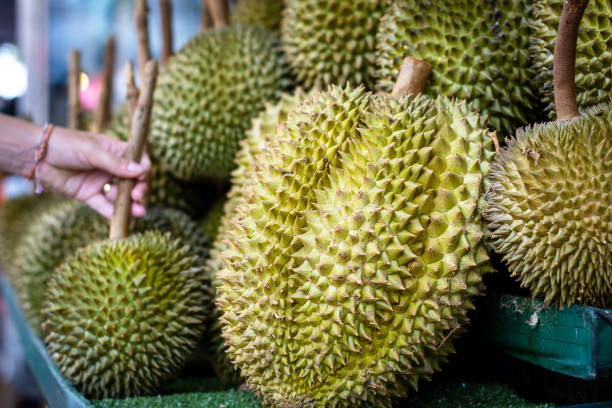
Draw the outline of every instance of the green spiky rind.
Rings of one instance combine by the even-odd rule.
[[[281,14],[283,7],[283,0],[239,0],[232,12],[231,17],[232,23],[239,23],[248,26],[259,26],[267,29],[273,32],[280,32]]]
[[[221,222],[222,217],[224,213],[224,207],[226,200],[225,196],[221,198],[216,200],[208,210],[207,210],[205,215],[199,220],[200,229],[203,234],[211,239],[211,242],[214,242],[218,232]]]
[[[371,89],[375,86],[376,63],[376,34],[380,20],[386,8],[386,0],[356,0],[352,1],[336,0],[288,0],[284,9],[281,30],[284,49],[295,76],[307,89],[314,87],[322,88],[332,84],[341,85],[348,83],[355,85],[363,84]]]
[[[242,197],[241,191],[244,185],[250,182],[253,169],[257,164],[257,158],[275,134],[278,124],[285,121],[289,112],[308,96],[299,88],[293,93],[283,94],[277,104],[268,104],[265,110],[257,117],[253,121],[251,129],[247,132],[247,136],[241,143],[241,148],[236,156],[237,167],[232,173],[232,185],[223,208],[223,213],[217,230],[217,234],[207,264],[207,272],[212,282],[211,289],[211,299],[216,297],[216,286],[221,283],[216,278],[217,273],[221,266],[220,253],[227,248],[224,242],[227,231],[231,229],[235,209]],[[221,335],[221,325],[219,321],[222,312],[214,305],[209,330],[206,336],[210,362],[218,378],[225,384],[236,386],[243,382],[239,372],[229,360],[227,356],[225,342]]]
[[[217,305],[223,313],[221,320],[229,356],[249,385],[270,407],[355,407],[360,406],[389,407],[393,398],[403,396],[408,387],[431,375],[452,350],[452,341],[467,320],[466,311],[473,307],[471,298],[482,291],[481,274],[491,269],[482,242],[481,222],[477,206],[493,152],[485,119],[464,102],[423,97],[395,99],[385,95],[373,95],[358,89],[332,87],[330,91],[312,98],[291,112],[287,121],[258,160],[259,168],[252,176],[255,181],[244,187],[221,258],[225,266],[216,274],[219,280]]]
[[[434,97],[441,95],[469,100],[477,110],[489,116],[490,126],[505,135],[511,135],[517,126],[530,123],[535,117],[537,103],[533,80],[536,73],[530,61],[528,28],[531,11],[531,3],[519,0],[483,1],[462,0],[451,3],[420,0],[411,2],[403,1],[393,2],[382,21],[378,37],[378,88],[387,92],[392,89],[404,57],[410,56],[424,60],[433,65],[433,70],[424,92]]]
[[[64,377],[72,381],[79,391],[92,398],[116,398],[152,394],[178,373],[198,343],[207,317],[207,309],[202,302],[205,292],[206,281],[198,257],[191,254],[190,248],[169,235],[151,231],[120,240],[102,242],[81,249],[56,271],[50,282],[43,313],[45,340],[50,355]]]
[[[191,216],[197,216],[204,209],[202,197],[206,197],[210,186],[194,183],[187,182],[174,177],[169,173],[162,170],[157,160],[151,156],[152,166],[149,176],[149,202],[150,206],[177,208]],[[122,105],[112,118],[106,129],[106,133],[121,140],[126,141],[129,135],[130,123],[126,106]]]
[[[612,5],[609,0],[591,0],[582,18],[576,48],[576,75],[575,80],[578,105],[582,108],[593,106],[599,103],[609,101],[612,96],[612,22],[610,17],[612,13]],[[534,17],[531,22],[532,40],[530,49],[536,73],[535,80],[539,88],[541,98],[545,104],[550,118],[555,118],[553,75],[553,60],[554,44],[564,0],[540,0],[534,4]]]
[[[253,117],[261,111],[267,101],[275,101],[290,84],[287,78],[288,72],[277,36],[260,27],[232,27],[208,31],[191,40],[183,49],[176,53],[160,74],[154,96],[150,139],[150,152],[159,160],[161,168],[184,180],[215,179],[227,178],[234,166],[233,160],[237,150],[239,141],[243,139]]]
[[[610,261],[612,254],[612,170],[612,110],[609,102],[589,109],[581,117],[569,121],[535,125],[519,131],[493,163],[489,177],[491,187],[487,193],[484,215],[492,236],[492,243],[498,253],[502,254],[510,272],[524,286],[529,288],[534,297],[542,297],[547,304],[566,305],[577,303],[603,307],[612,307],[612,268]]]

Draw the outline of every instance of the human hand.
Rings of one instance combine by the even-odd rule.
[[[108,136],[56,127],[50,139],[47,153],[39,165],[39,177],[44,189],[54,191],[85,203],[107,218],[112,218],[114,210],[113,202],[116,198],[117,192],[117,187],[113,185],[107,194],[103,190],[105,185],[111,181],[113,177],[138,179],[130,195],[133,201],[131,211],[134,216],[141,217],[145,215],[145,209],[142,204],[147,188],[146,178],[151,166],[148,156],[144,155],[140,164],[130,162],[122,157],[128,148],[128,144]]]

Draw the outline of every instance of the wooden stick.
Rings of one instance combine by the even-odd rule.
[[[210,11],[208,8],[207,4],[207,0],[201,0],[201,27],[200,31],[201,33],[206,31],[213,27],[213,23]]]
[[[135,113],[139,97],[139,91],[136,85],[132,62],[128,62],[126,65],[126,75],[127,97],[126,103],[130,122],[131,123],[134,113]]]
[[[173,50],[172,12],[172,5],[170,0],[160,0],[161,25],[162,31],[162,40],[161,63],[163,65],[165,65],[172,54]]]
[[[215,28],[223,27],[229,25],[229,8],[227,0],[206,0],[207,5],[214,23]]]
[[[153,94],[156,83],[158,68],[156,61],[149,61],[146,65],[144,71],[143,84],[136,109],[131,121],[131,125],[128,150],[125,157],[129,160],[135,162],[140,162],[143,152],[148,132],[151,111],[153,99]],[[117,199],[115,205],[115,212],[111,222],[110,235],[110,240],[124,238],[127,236],[131,209],[131,192],[136,181],[132,179],[124,179],[119,182]]]
[[[112,35],[107,42],[104,58],[102,85],[98,106],[95,114],[92,132],[98,133],[102,132],[105,128],[110,118],[110,107],[112,99],[114,66],[115,60],[115,39]]]
[[[68,91],[69,106],[68,109],[68,128],[73,129],[79,129],[80,121],[80,103],[79,99],[80,85],[80,76],[81,72],[80,63],[80,52],[77,50],[73,50],[70,55],[69,66]]]
[[[401,96],[410,94],[415,96],[421,93],[424,89],[428,78],[432,71],[432,65],[422,60],[411,57],[406,57],[403,62],[396,82],[392,91],[391,95],[396,98],[400,98]]]
[[[559,24],[554,50],[553,74],[555,105],[557,113],[557,120],[564,121],[572,119],[579,116],[575,86],[575,71],[576,49],[578,33],[581,19],[590,0],[565,0]]]
[[[151,61],[151,55],[149,43],[148,26],[148,9],[146,0],[136,0],[135,15],[135,19],[137,31],[138,43],[138,67],[141,80],[144,81],[144,72],[145,66],[150,59]]]

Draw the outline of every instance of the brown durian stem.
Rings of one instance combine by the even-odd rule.
[[[102,85],[98,106],[95,113],[95,116],[92,130],[96,133],[102,132],[105,128],[110,117],[110,106],[112,98],[113,82],[113,71],[115,60],[115,39],[112,35],[107,42],[104,58]]]
[[[424,90],[427,80],[432,71],[432,65],[422,60],[411,57],[406,57],[403,62],[396,82],[393,88],[391,95],[396,98],[399,98],[404,95],[418,95]]]
[[[172,21],[172,5],[170,0],[160,0],[161,25],[162,31],[162,41],[161,62],[162,66],[166,64],[168,60],[171,56],[173,52],[172,44],[173,40]]]
[[[69,108],[68,111],[68,128],[73,129],[79,129],[80,119],[80,103],[79,99],[80,83],[80,76],[81,72],[80,65],[80,52],[77,50],[73,50],[70,55],[69,66],[68,89]]]
[[[156,83],[158,68],[156,61],[149,61],[146,65],[144,71],[143,84],[136,109],[131,121],[128,151],[126,153],[126,158],[131,161],[140,162],[143,152],[147,137],[153,98],[153,93]],[[124,179],[119,182],[118,193],[115,205],[115,212],[111,222],[110,235],[111,240],[124,238],[127,236],[130,217],[131,205],[131,194],[135,181],[132,179]]]
[[[213,21],[215,28],[223,27],[229,25],[229,8],[227,0],[206,0],[207,5]]]
[[[560,20],[555,44],[554,53],[553,73],[555,104],[558,120],[563,121],[569,120],[579,116],[577,104],[575,85],[575,71],[576,49],[578,33],[581,20],[589,0],[565,0]]]
[[[204,32],[213,27],[214,23],[213,23],[210,11],[207,4],[207,0],[201,0],[201,28],[200,32]]]
[[[138,44],[138,66],[140,77],[140,81],[144,81],[144,74],[145,66],[151,58],[151,54],[149,45],[148,22],[148,9],[146,0],[136,0],[135,15],[135,21],[137,30]]]
[[[127,99],[126,103],[128,111],[128,115],[130,123],[131,123],[138,102],[139,96],[139,91],[136,85],[132,62],[128,62],[126,66],[126,75],[127,95]]]

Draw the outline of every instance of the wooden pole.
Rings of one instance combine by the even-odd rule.
[[[421,93],[424,89],[428,78],[432,71],[432,65],[422,60],[411,57],[406,57],[403,62],[396,82],[392,91],[392,97],[399,98],[404,95],[410,94],[415,96]]]
[[[115,59],[115,39],[112,35],[107,42],[104,58],[103,74],[102,79],[102,86],[97,109],[95,114],[92,132],[99,133],[105,129],[110,118],[110,114],[113,86],[113,79]]]
[[[173,52],[172,44],[173,42],[172,17],[172,5],[170,0],[160,0],[161,25],[162,31],[162,43],[161,62],[162,66],[166,64]]]
[[[69,64],[68,93],[69,106],[68,109],[68,128],[73,129],[79,129],[80,121],[80,103],[79,99],[80,85],[80,76],[81,72],[80,63],[80,52],[77,50],[73,50],[70,55]]]
[[[206,0],[207,5],[214,23],[214,27],[217,28],[223,27],[229,25],[229,8],[227,0]]]
[[[138,68],[141,81],[144,81],[144,72],[145,66],[150,59],[151,61],[151,55],[149,43],[148,24],[148,9],[146,0],[136,0],[135,15],[135,21],[137,30],[138,46]]]
[[[131,121],[130,135],[128,141],[129,145],[125,156],[129,161],[140,162],[144,149],[148,132],[151,111],[153,100],[153,94],[156,83],[158,68],[156,61],[150,61],[145,65],[142,90],[139,96],[137,106]],[[122,179],[119,183],[114,215],[111,221],[110,236],[111,240],[124,238],[127,236],[131,209],[131,192],[136,182],[132,179]]]

